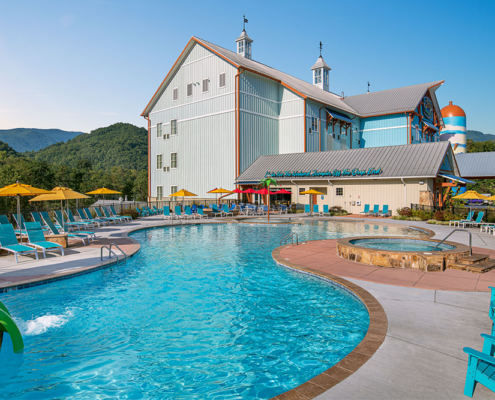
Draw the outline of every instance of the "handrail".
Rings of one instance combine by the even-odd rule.
[[[109,249],[110,247],[110,251],[113,245],[114,246],[120,250],[124,256],[124,263],[126,264],[127,259],[127,255],[126,254],[117,244],[113,243],[111,243]]]
[[[109,250],[109,259],[111,259],[111,254],[112,254],[116,257],[117,261],[117,265],[119,264],[119,260],[117,254],[111,250],[108,246],[104,245],[101,247],[100,256],[100,260],[103,261],[103,249],[106,248]]]
[[[465,229],[455,229],[449,233],[443,240],[434,247],[431,251],[433,251],[437,248],[448,238],[455,232],[458,231],[463,231],[468,233],[469,235],[469,255],[472,256],[472,233],[469,231]]]
[[[286,241],[285,242],[286,245],[289,238],[291,239],[292,246],[294,245],[293,242],[294,234],[296,237],[296,245],[298,245],[298,234],[294,232],[292,232],[288,234],[283,238],[282,238],[280,242],[280,246],[282,246],[282,242]]]

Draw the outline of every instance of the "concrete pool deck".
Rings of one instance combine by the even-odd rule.
[[[489,292],[482,292],[479,280],[469,291],[419,288],[415,286],[407,287],[368,281],[347,275],[346,279],[363,288],[373,295],[384,308],[388,321],[388,327],[384,342],[367,362],[353,374],[339,383],[318,386],[313,393],[299,393],[297,389],[278,396],[282,400],[315,398],[325,399],[463,399],[463,388],[467,365],[467,356],[461,349],[466,346],[481,349],[482,341],[480,333],[491,331],[491,322],[488,316]],[[102,244],[116,243],[126,251],[135,251],[135,243],[125,236],[126,231],[162,225],[167,222],[160,217],[148,217],[131,223],[96,229],[100,239],[89,246],[69,247],[66,257],[54,256],[36,262],[27,257],[20,257],[19,265],[14,263],[12,256],[0,256],[0,289],[24,280],[39,279],[45,276],[76,272],[100,263],[100,248]],[[375,219],[366,218],[367,223],[391,223],[426,228],[434,231],[437,238],[443,239],[452,228],[418,222]],[[495,250],[495,237],[487,234],[473,235],[473,244],[484,254]],[[473,399],[494,398],[494,393],[478,384]],[[202,220],[192,220],[184,223],[229,222],[231,218]],[[457,232],[449,240],[465,244],[468,237]],[[316,265],[322,262],[314,259]],[[320,218],[325,221],[333,218]]]

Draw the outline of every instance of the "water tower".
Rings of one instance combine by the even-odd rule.
[[[440,131],[440,141],[450,141],[455,154],[464,153],[466,152],[466,115],[464,111],[461,107],[452,104],[451,100],[448,106],[444,107],[441,111],[445,127]]]

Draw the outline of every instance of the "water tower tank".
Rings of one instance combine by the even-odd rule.
[[[447,140],[451,142],[455,154],[464,153],[466,152],[466,115],[464,111],[461,107],[452,104],[451,100],[448,106],[444,107],[441,111],[445,127],[440,131],[440,140],[445,141]]]

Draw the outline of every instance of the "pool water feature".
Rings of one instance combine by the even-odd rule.
[[[455,246],[443,243],[438,247],[438,242],[426,241],[427,240],[388,238],[374,238],[370,239],[362,239],[350,240],[351,244],[363,247],[375,249],[404,251],[427,252],[436,251],[451,250],[455,249]]]
[[[318,221],[272,229],[265,226],[219,224],[169,227],[144,230],[131,235],[142,244],[141,251],[126,264],[96,271],[90,274],[31,288],[0,294],[0,299],[8,308],[24,335],[25,351],[21,362],[2,348],[0,372],[0,398],[79,398],[214,398],[237,399],[271,398],[297,386],[331,367],[348,354],[365,336],[369,322],[367,310],[357,298],[329,283],[276,265],[271,258],[271,252],[283,236],[292,231],[307,239],[332,239],[354,235],[357,230],[363,235],[384,234],[385,227],[372,224],[334,223]],[[393,234],[406,231],[386,227]]]

